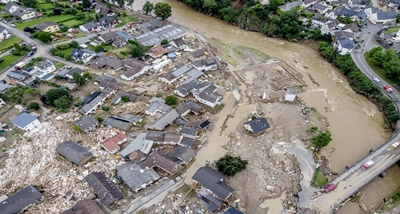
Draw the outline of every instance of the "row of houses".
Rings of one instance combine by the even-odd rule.
[[[42,15],[41,13],[37,11],[32,8],[24,8],[12,2],[8,2],[5,7],[7,12],[15,17],[17,17],[24,21],[26,20],[33,19],[39,17],[43,16]]]

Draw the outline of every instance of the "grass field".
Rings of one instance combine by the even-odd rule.
[[[0,42],[0,52],[2,52],[6,51],[11,48],[12,48],[13,44],[16,43],[20,43],[22,40],[19,38],[15,36],[12,36],[11,38],[3,40],[4,41]]]
[[[4,60],[1,64],[0,62],[0,73],[4,71],[5,67],[6,68],[21,58],[23,56],[13,56],[10,54],[8,55],[6,55],[1,58]]]
[[[323,174],[319,167],[318,167],[315,172],[313,178],[312,182],[312,186],[317,187],[321,187],[325,185],[328,181],[328,180]]]
[[[61,22],[75,17],[76,16],[69,14],[65,14],[67,15],[59,15],[55,16],[47,17],[40,19],[30,21],[21,23],[15,23],[18,29],[22,30],[26,27],[31,27],[38,24],[42,22],[52,21],[55,22]]]
[[[364,53],[364,57],[367,63],[375,73],[379,76],[384,80],[393,86],[394,82],[386,78],[386,76],[385,72],[382,68],[378,66],[373,62],[371,60],[368,53]]]
[[[38,5],[40,6],[36,9],[44,9],[55,8],[53,7],[55,6],[50,3],[42,3]]]
[[[384,33],[386,34],[387,33],[398,32],[400,29],[400,28],[396,27],[389,27],[391,28],[386,29]]]
[[[71,28],[75,25],[80,25],[85,24],[85,21],[83,20],[79,20],[73,19],[75,20],[71,20],[63,22],[62,23],[63,25],[69,28]]]
[[[61,51],[65,54],[71,55],[71,54],[73,50],[73,48],[68,48],[68,49]]]
[[[58,69],[62,67],[63,65],[64,67],[64,64],[60,62],[56,62],[55,65],[56,68]]]
[[[139,20],[138,17],[129,15],[125,17],[122,16],[118,18],[120,19],[118,20],[123,21],[117,25],[116,26],[116,27],[120,27],[124,25],[129,22],[137,21]]]

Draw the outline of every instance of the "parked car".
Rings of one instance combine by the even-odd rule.
[[[32,58],[31,61],[31,62],[35,61],[36,58]]]
[[[394,149],[398,147],[400,143],[398,142],[396,142],[394,143],[390,146],[393,150]]]
[[[394,91],[393,90],[390,86],[384,86],[383,88],[386,92],[390,93]]]
[[[35,52],[31,51],[26,55],[29,57],[33,55],[34,53]]]
[[[2,20],[3,23],[9,23],[5,20]]]
[[[57,37],[53,39],[55,40],[53,41],[58,41],[60,39]]]

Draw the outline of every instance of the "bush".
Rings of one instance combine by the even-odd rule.
[[[100,124],[104,119],[99,116],[95,118],[97,119]]]
[[[320,147],[324,147],[328,145],[331,140],[332,140],[331,135],[329,132],[320,132],[319,134],[313,137],[311,141],[317,146]]]
[[[108,106],[102,106],[102,110],[105,111],[109,111],[110,110]]]
[[[167,45],[168,44],[168,40],[165,39],[161,41],[161,45]]]
[[[36,102],[33,102],[29,103],[28,109],[29,107],[29,109],[38,110],[39,108],[39,104]]]
[[[241,157],[234,157],[228,154],[225,155],[225,156],[219,159],[216,163],[216,165],[219,171],[228,176],[233,176],[239,172],[245,169],[248,163],[248,161],[246,160],[242,160]]]
[[[74,105],[76,107],[78,107],[82,106],[82,105],[84,102],[85,101],[81,99],[77,101]]]
[[[65,50],[71,47],[70,44],[66,43],[67,44],[61,44],[56,46],[57,49],[61,50]]]
[[[167,105],[172,105],[176,104],[178,100],[177,101],[177,97],[173,95],[170,95],[166,97],[165,100]]]

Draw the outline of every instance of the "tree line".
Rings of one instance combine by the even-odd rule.
[[[366,57],[367,57],[374,63],[381,68],[383,68],[386,78],[392,81],[398,86],[400,86],[400,61],[396,52],[396,51],[390,48],[391,49],[382,50],[384,49],[380,46],[374,48],[368,52]]]

